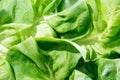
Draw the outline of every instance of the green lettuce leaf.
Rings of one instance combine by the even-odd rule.
[[[33,8],[30,0],[17,0],[16,6],[15,9],[15,17],[14,22],[17,23],[27,23],[28,24],[33,22],[34,16]]]
[[[16,5],[16,0],[0,0],[0,24],[3,24],[13,22],[14,18],[14,8]]]
[[[70,80],[92,80],[90,77],[83,73],[77,70],[74,70],[72,74],[69,79]]]
[[[107,0],[109,1],[103,0],[0,0],[0,80],[58,80],[98,80],[120,80],[119,73],[119,69],[120,47],[120,0]]]
[[[22,41],[23,41],[31,36],[35,37],[33,38],[48,37],[56,37],[56,33],[55,32],[49,25],[44,22],[39,23],[41,24],[35,25],[29,24],[25,24],[15,23],[5,24],[0,27],[0,37],[1,35],[0,39],[0,43],[8,48],[12,47],[12,46],[21,42]]]
[[[12,70],[12,69],[7,60],[5,60],[6,54],[8,50],[7,48],[0,44],[0,80],[15,80],[14,73]]]
[[[60,12],[54,14],[46,17],[44,18],[52,28],[53,28],[59,33],[61,34],[57,34],[62,38],[69,38],[67,39],[71,38],[70,39],[81,35],[87,32],[90,26],[90,21],[91,23],[90,18],[90,16],[88,8],[86,2],[83,0],[79,0],[75,2],[70,4],[71,6],[67,8],[66,8]],[[73,4],[73,5],[71,5],[72,4]]]
[[[8,51],[6,59],[9,62],[13,69],[15,76],[16,79],[19,80],[27,80],[25,79],[34,80],[40,80],[38,79],[45,80],[56,80],[54,79],[60,80],[64,80],[70,74],[77,64],[78,60],[82,57],[81,56],[75,47],[68,42],[63,40],[51,38],[41,38],[37,39],[37,44],[36,41],[31,37],[26,40],[15,46],[11,49]],[[59,73],[64,73],[60,75]],[[56,45],[59,45],[57,48]],[[45,47],[40,47],[43,46]],[[33,73],[34,71],[34,75]]]
[[[120,65],[120,59],[109,59],[101,58],[98,63],[98,80],[119,80],[120,79],[119,75],[120,75],[119,71],[120,69],[119,63]]]

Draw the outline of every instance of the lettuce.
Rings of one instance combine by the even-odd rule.
[[[120,71],[119,72],[120,52],[120,14],[120,0],[108,0],[110,1],[102,0],[0,0],[0,80],[118,80],[120,79],[119,75]]]
[[[120,79],[119,74],[119,68],[120,68],[119,64],[120,60],[118,59],[110,60],[112,59],[102,59],[102,57],[99,61],[98,66],[98,72],[99,76],[98,74],[98,80],[119,80]],[[107,63],[107,64],[106,65],[106,63]]]
[[[63,40],[47,38],[42,38],[38,40],[37,39],[37,44],[36,41],[31,37],[21,43],[15,46],[8,51],[6,59],[10,64],[13,69],[13,70],[15,74],[15,78],[18,80],[27,80],[25,79],[34,80],[40,80],[38,79],[45,80],[50,80],[48,79],[55,80],[55,79],[64,80],[66,78],[75,67],[77,64],[77,63],[81,56],[76,48],[68,42]],[[55,47],[58,45],[59,45],[59,47]],[[59,73],[63,73],[64,74],[59,74]],[[50,44],[49,45],[49,46],[46,45]],[[67,46],[64,46],[65,44]],[[17,64],[20,63],[22,64]],[[63,43],[64,45],[62,45]],[[44,44],[44,48],[43,46]]]
[[[74,70],[74,71],[70,77],[70,79],[68,80],[92,80],[92,79],[88,77],[88,76],[81,72],[76,70]]]

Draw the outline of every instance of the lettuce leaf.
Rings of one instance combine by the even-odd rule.
[[[92,79],[88,77],[88,76],[81,72],[77,70],[74,70],[72,74],[73,75],[71,75],[69,80],[92,80]]]
[[[120,47],[120,7],[120,0],[108,0],[110,1],[102,0],[0,0],[0,80],[5,80],[9,79],[10,80],[119,80],[119,69]]]
[[[69,72],[70,72],[74,69],[77,64],[77,63],[81,56],[75,47],[68,42],[63,40],[56,39],[50,38],[39,38],[41,39],[37,40],[37,44],[36,41],[31,37],[26,40],[10,49],[7,54],[6,60],[9,62],[12,67],[15,74],[15,78],[18,80],[24,80],[26,79],[35,80],[33,79],[37,80],[41,79],[42,80],[50,80],[48,79],[54,80],[58,79],[59,80],[64,80],[67,76],[68,78]],[[66,46],[65,46],[60,43],[66,44]],[[56,45],[59,45],[59,47],[56,47]],[[41,49],[41,46],[45,46],[43,47]],[[64,73],[60,75],[59,73]],[[49,47],[52,46],[51,48]],[[34,71],[34,75],[33,73]]]

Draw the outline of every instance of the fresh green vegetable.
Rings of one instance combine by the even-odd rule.
[[[119,75],[120,73],[119,72],[120,68],[119,63],[120,65],[120,60],[118,59],[112,59],[114,60],[110,59],[103,59],[101,58],[98,63],[98,72],[99,76],[98,74],[98,80],[119,80],[120,79]],[[106,65],[106,63],[107,63],[107,64]]]
[[[0,0],[0,80],[120,80],[119,74],[120,72],[119,68],[120,62],[120,1],[118,0],[60,0]]]
[[[88,76],[83,73],[76,70],[74,70],[74,71],[70,77],[70,79],[68,80],[92,80],[92,79],[88,77]]]
[[[15,72],[15,76],[17,80],[27,80],[25,79],[34,80],[40,80],[38,79],[45,80],[53,80],[57,79],[60,80],[64,80],[72,71],[75,67],[78,62],[78,61],[81,56],[79,53],[79,52],[73,45],[66,41],[57,39],[47,38],[42,38],[37,41],[39,45],[39,47],[33,38],[28,38],[28,39],[15,46],[9,50],[7,54],[7,58],[6,58],[9,63],[10,63],[12,67],[14,72]],[[22,64],[17,64],[20,63]],[[63,74],[58,74],[61,73]]]

